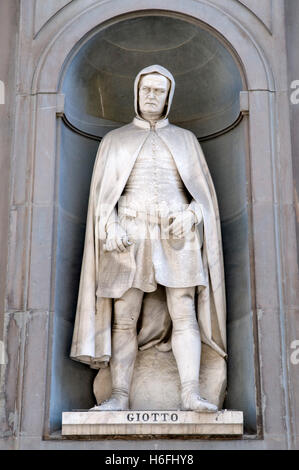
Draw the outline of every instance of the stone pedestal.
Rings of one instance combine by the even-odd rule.
[[[137,355],[130,393],[130,409],[141,410],[176,410],[180,408],[181,401],[180,390],[180,382],[176,363],[172,351],[162,352],[154,347],[143,351],[139,350]],[[226,360],[202,342],[202,348],[200,372],[200,390],[201,396],[217,406],[219,410],[222,408],[226,390]],[[110,369],[108,366],[106,369],[100,369],[94,382],[94,391],[97,405],[111,396],[112,389]]]
[[[128,410],[126,411],[90,411],[64,412],[62,416],[62,435],[72,437],[96,436],[139,435],[145,436],[156,435],[182,435],[205,436],[209,435],[234,436],[241,436],[243,433],[243,413],[239,411],[222,410],[216,413],[200,413],[189,411],[134,411]]]

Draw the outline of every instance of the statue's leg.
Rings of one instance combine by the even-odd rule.
[[[199,378],[201,351],[201,341],[199,328],[196,316],[194,300],[195,294],[195,287],[183,288],[170,288],[166,287],[167,303],[170,315],[173,323],[172,342],[172,348],[174,356],[176,360],[181,383],[182,395],[182,407],[187,410],[216,412],[218,407],[210,403],[200,396],[199,385]]]
[[[114,321],[112,329],[112,353],[110,365],[112,384],[112,393],[111,398],[94,408],[101,411],[108,410],[123,410],[129,408],[129,392],[138,348],[137,339],[136,326],[140,312],[144,292],[138,289],[131,288],[120,298],[114,300]]]

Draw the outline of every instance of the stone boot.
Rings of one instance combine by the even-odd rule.
[[[100,404],[95,406],[88,411],[117,411],[128,410],[129,408],[129,401],[128,392],[120,391],[113,391],[111,397]]]
[[[192,381],[183,385],[182,386],[181,398],[182,410],[189,411],[216,413],[218,410],[217,406],[208,402],[205,398],[200,397],[199,390],[199,385],[197,381]]]

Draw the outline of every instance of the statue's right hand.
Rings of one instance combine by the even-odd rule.
[[[109,226],[107,234],[106,242],[103,247],[104,251],[109,252],[113,251],[117,251],[118,253],[126,251],[126,250],[132,243],[129,238],[125,230],[117,223]]]

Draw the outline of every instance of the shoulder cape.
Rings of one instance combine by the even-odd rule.
[[[98,280],[97,275],[101,261],[102,246],[106,236],[105,227],[108,218],[120,197],[138,155],[150,130],[136,126],[134,122],[107,134],[100,144],[94,167],[90,190],[83,260],[72,345],[70,358],[87,364],[94,368],[106,367],[111,356],[111,330],[112,298],[97,298],[96,293]],[[202,341],[210,346],[222,357],[226,357],[226,310],[222,245],[218,205],[214,187],[201,147],[192,132],[169,124],[156,131],[172,153],[181,177],[187,189],[193,198],[200,206],[203,216],[203,239],[202,256],[209,275],[209,286],[198,286],[197,307],[198,319]],[[144,296],[141,328],[138,335],[138,343],[140,348],[144,349],[155,345],[163,350],[169,348],[167,341],[171,324],[165,300],[164,289],[160,288],[155,292]]]

